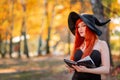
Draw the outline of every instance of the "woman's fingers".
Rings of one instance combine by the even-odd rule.
[[[78,71],[80,69],[79,66],[75,65],[71,66]]]
[[[81,66],[73,65],[72,67],[78,72],[84,72],[85,66]]]
[[[68,68],[70,67],[68,65],[64,65]]]
[[[69,65],[64,65],[68,68],[68,70],[70,73],[74,71],[75,69],[68,66]]]

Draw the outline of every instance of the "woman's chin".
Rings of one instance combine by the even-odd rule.
[[[84,37],[84,35],[79,35],[82,37]]]

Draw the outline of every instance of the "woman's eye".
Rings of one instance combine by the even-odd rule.
[[[86,27],[86,25],[83,25],[83,27]]]

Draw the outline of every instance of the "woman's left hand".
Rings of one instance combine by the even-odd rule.
[[[88,69],[84,66],[80,66],[74,65],[72,67],[78,72],[86,72],[87,70]]]

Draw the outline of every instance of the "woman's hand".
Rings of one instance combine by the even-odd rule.
[[[65,65],[70,73],[74,72],[75,69],[70,67],[67,65]]]
[[[85,66],[81,66],[73,65],[72,67],[78,72],[87,72],[87,68]]]

